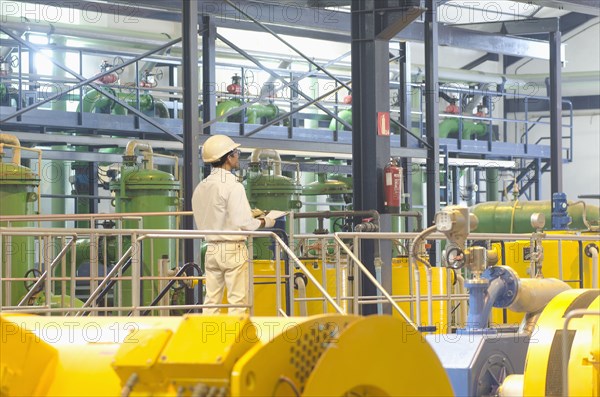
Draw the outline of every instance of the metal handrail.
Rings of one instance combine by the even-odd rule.
[[[383,295],[386,299],[396,310],[404,319],[408,323],[416,330],[417,326],[404,312],[397,304],[394,300],[377,280],[351,250],[347,246],[340,238],[337,233],[334,233],[333,237],[340,246],[346,253],[354,262],[365,276],[370,280],[373,284]]]
[[[171,278],[167,284],[158,294],[150,304],[150,306],[156,306],[158,302],[162,299],[173,285],[178,281],[180,276],[185,273],[190,268],[196,269],[199,276],[202,273],[199,266],[192,262],[184,264],[175,275]],[[144,316],[151,312],[147,310],[143,312],[140,315]],[[128,314],[132,315],[133,311]]]
[[[47,221],[62,221],[85,220],[94,220],[101,219],[106,220],[111,219],[121,219],[133,217],[164,216],[193,216],[193,211],[173,211],[171,212],[146,212],[102,214],[64,214],[42,215],[11,215],[7,216],[3,215],[0,216],[0,221],[5,222],[38,221],[42,222]]]
[[[49,274],[51,275],[54,269],[59,262],[66,253],[71,246],[77,241],[77,234],[73,234],[71,239],[61,250],[51,263],[42,274],[36,282],[30,289],[17,306],[22,306],[32,298],[36,293],[41,292],[40,286],[45,280]],[[46,301],[49,301],[48,296]]]
[[[278,236],[272,232],[264,231],[247,232],[239,231],[196,231],[124,229],[120,230],[100,229],[72,229],[77,231],[79,236],[87,234],[106,235],[116,235],[137,234],[140,238],[133,238],[133,241],[140,241],[147,238],[203,238],[207,235],[245,235],[251,237],[262,237],[275,238],[276,246],[280,245],[297,268],[301,269],[314,284],[323,297],[317,298],[331,304],[339,313],[343,313],[342,303],[347,301],[347,297],[339,296],[341,292],[337,293],[334,299],[323,286],[325,282],[321,282],[315,278],[304,263],[299,260],[290,247]],[[361,239],[412,239],[419,233],[360,233],[340,232],[333,235],[313,235],[312,237],[320,239],[335,239],[338,245],[340,239],[352,238]],[[67,229],[61,229],[60,234],[56,228],[14,228],[0,227],[0,237],[13,235],[18,236],[64,236],[71,232]],[[510,234],[472,233],[467,240],[529,240],[531,234]],[[561,234],[559,235],[547,235],[547,240],[580,241],[597,241],[597,236],[573,235]],[[387,299],[391,299],[397,302],[406,300],[411,301],[410,294],[401,298],[388,294]],[[440,233],[433,233],[427,238],[431,240],[445,239],[447,237]],[[134,283],[151,278],[143,277],[138,274],[133,274],[130,278]],[[379,300],[379,296],[363,297],[363,303],[370,303],[374,300]],[[107,283],[108,274],[94,293],[98,294]],[[91,307],[76,308],[84,312],[93,311]],[[342,263],[339,253],[340,249],[336,251],[337,264]],[[340,246],[346,254],[350,248],[345,244]],[[358,252],[354,252],[354,257],[350,256],[355,262],[358,257]],[[289,306],[293,307],[293,302],[297,300],[291,297]],[[134,307],[138,309],[141,305],[135,303],[128,308]],[[281,280],[284,276],[280,274],[275,276]],[[4,306],[3,311],[11,308]],[[90,305],[95,300],[88,300]],[[13,278],[6,278],[7,282]],[[118,310],[113,307],[109,310]],[[154,306],[152,310],[159,308]],[[221,307],[232,307],[225,305]],[[341,291],[341,287],[336,290]],[[382,296],[381,301],[385,301]],[[361,266],[357,264],[357,268]]]
[[[326,290],[310,272],[308,268],[300,261],[294,253],[275,232],[265,232],[231,231],[188,231],[184,233],[176,232],[176,237],[183,239],[190,239],[203,238],[207,235],[227,235],[238,236],[242,235],[250,237],[272,237],[276,242],[277,246],[281,246],[288,256],[295,264],[299,268],[304,272],[309,280],[313,282],[319,291],[327,301],[339,314],[345,314],[345,312],[335,301]],[[138,242],[148,238],[173,238],[174,234],[166,230],[164,231],[145,233],[139,233],[141,235],[137,239]]]
[[[133,246],[134,245],[130,246],[110,272],[105,276],[103,280],[93,292],[83,305],[82,307],[85,308],[89,306],[92,302],[96,300],[97,297],[104,288],[119,271],[123,266],[126,262],[129,257],[130,257],[133,250]]]

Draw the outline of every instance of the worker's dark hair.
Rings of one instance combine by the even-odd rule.
[[[235,149],[233,150],[228,152],[224,155],[218,160],[212,163],[211,164],[212,167],[221,167],[226,161],[229,156],[232,155]]]

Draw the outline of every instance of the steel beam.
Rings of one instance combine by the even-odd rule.
[[[296,4],[287,6],[258,3],[247,0],[236,0],[235,5],[243,10],[252,10],[252,16],[279,34],[288,34],[296,36],[337,40],[348,42],[350,35],[350,17],[348,13],[327,8],[305,8]],[[439,26],[439,45],[470,49],[507,55],[545,59],[549,59],[549,50],[548,43],[524,38],[474,32],[447,26]],[[114,1],[107,3],[88,0],[53,0],[52,6],[62,6],[68,9],[84,9],[107,15],[117,14],[120,18],[131,15],[131,18],[145,18],[174,21],[181,21],[181,9],[178,2],[169,3],[163,0],[144,0]],[[199,2],[199,13],[214,16],[216,26],[240,29],[259,30],[258,26],[244,20],[238,11],[226,4],[224,0]],[[424,23],[416,21],[394,37],[394,40],[423,42]],[[36,4],[40,7],[48,7],[48,0],[25,0],[22,2]]]
[[[600,2],[597,0],[512,0],[515,1],[545,7],[549,7],[568,10],[589,15],[600,16]]]
[[[183,143],[184,161],[183,184],[184,211],[191,211],[193,190],[199,181],[199,145],[197,139],[198,129],[198,25],[197,0],[182,0],[182,4],[183,70]],[[193,240],[187,238],[184,242],[184,263],[195,262],[196,258],[196,252]],[[187,290],[185,298],[187,304],[193,303],[198,299],[200,303],[204,300],[201,285],[199,296],[195,297],[193,290]],[[182,221],[182,230],[194,230],[194,222],[192,217],[185,217]],[[204,59],[203,65],[210,65],[210,60]],[[188,276],[193,274],[190,268]]]
[[[559,30],[559,18],[538,18],[534,19],[529,19],[512,21],[490,22],[467,24],[460,25],[460,28],[477,31],[484,31],[490,33],[499,33],[505,35],[528,35],[544,33]]]
[[[216,93],[217,89],[216,76],[216,40],[218,37],[217,31],[212,17],[204,16],[202,19],[202,82],[203,90],[202,94],[203,98],[203,120],[213,120],[216,116]],[[206,125],[203,129],[202,134],[212,134],[216,131],[213,125]]]
[[[438,36],[437,9],[438,5],[437,0],[426,0],[427,10],[425,14],[425,62],[426,68],[425,72],[426,132],[426,137],[429,144],[426,169],[427,170],[426,181],[427,185],[426,190],[426,207],[427,209],[426,228],[434,223],[434,216],[440,209],[439,152],[440,148],[439,139],[439,111],[438,50],[439,41]],[[435,247],[430,253],[430,263],[436,264],[436,251]]]
[[[389,112],[389,44],[387,40],[377,39],[378,34],[388,26],[378,26],[377,7],[387,7],[387,1],[366,0],[352,3],[351,13],[352,23],[352,44],[353,120],[352,143],[354,206],[355,210],[377,210],[382,212],[384,208],[383,185],[383,170],[390,158],[390,136],[378,136],[378,112]],[[361,259],[371,274],[375,274],[376,265],[375,261],[382,259],[375,257],[375,246],[373,241],[362,241],[361,246]],[[369,279],[363,275],[361,296],[373,296],[377,293]],[[363,314],[372,314],[377,312],[376,305],[363,305]],[[390,252],[389,243],[381,247],[381,255]],[[389,216],[382,217],[382,221],[389,223]]]
[[[399,63],[400,67],[399,74],[398,103],[400,111],[400,123],[405,126],[412,126],[412,121],[411,109],[412,105],[412,91],[410,85],[412,81],[411,64],[411,55],[410,46],[404,41],[399,44],[399,55],[400,53]],[[409,171],[412,164],[410,158],[402,158],[401,162],[403,169],[403,190],[409,199],[408,203],[410,208],[412,208],[412,172]],[[402,131],[400,139],[401,147],[408,147],[411,134],[406,131]],[[410,217],[405,217],[405,230],[409,231],[413,230],[413,219]]]
[[[466,70],[471,70],[487,61],[493,61],[498,62],[499,58],[498,54],[491,53],[487,53],[482,56],[472,61],[461,68],[461,69]]]

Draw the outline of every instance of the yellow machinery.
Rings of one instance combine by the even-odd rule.
[[[392,295],[400,295],[411,296],[411,287],[413,296],[417,293],[415,276],[409,277],[408,257],[398,257],[392,259]],[[432,296],[446,295],[448,288],[448,274],[452,275],[451,271],[444,267],[431,267],[432,289]],[[443,333],[448,331],[448,305],[446,300],[434,300],[432,304],[433,311],[432,316],[433,323],[436,327],[437,331]],[[418,264],[420,276],[419,282],[421,297],[421,325],[426,325],[428,318],[427,289],[426,270],[424,264]],[[411,304],[408,302],[398,302],[399,306],[406,314],[410,314],[410,308]],[[400,316],[395,311],[394,315]],[[452,276],[450,276],[453,283]]]
[[[593,288],[592,271],[592,258],[586,254],[589,246],[600,247],[600,239],[596,242],[585,241],[581,243],[577,241],[563,241],[549,240],[543,239],[542,243],[543,253],[543,264],[542,271],[544,278],[555,278],[563,280],[573,288],[580,288],[579,280],[582,279],[583,288]],[[520,277],[525,278],[530,277],[530,241],[521,240],[504,243],[505,264],[515,270]],[[518,325],[523,318],[523,314],[509,311],[504,314],[502,309],[493,309],[492,322],[496,324],[507,324]],[[500,263],[502,263],[502,253],[501,244],[493,244],[493,248],[498,254]],[[574,234],[576,232],[560,231],[558,232],[546,232],[550,237],[553,233],[566,234]],[[596,281],[596,285],[600,285],[600,275]],[[506,322],[503,320],[506,315]]]
[[[276,276],[275,261],[271,260],[253,260],[254,272],[254,316],[268,316],[277,315],[276,306]],[[324,311],[322,295],[315,285],[302,275],[302,271],[298,269],[295,272],[292,283],[294,287],[294,298],[308,298],[313,300],[295,303],[294,310],[294,315],[312,315],[335,312],[334,308],[327,303]],[[326,266],[325,273],[326,284],[323,284],[323,276],[322,261],[315,259],[303,259],[302,262],[310,272],[326,289],[332,297],[336,297],[336,275],[335,268]],[[285,310],[287,306],[287,300],[285,286],[285,262],[281,261],[280,273],[282,276],[281,295],[282,309]],[[345,295],[346,268],[344,266],[340,273],[340,282],[342,286],[341,296]],[[226,313],[227,309],[223,309],[221,313]],[[222,303],[227,303],[225,296]],[[299,276],[303,280],[297,280]],[[297,284],[303,283],[303,287]],[[344,302],[341,307],[345,307]]]
[[[190,315],[182,317],[112,317],[47,317],[0,314],[1,339],[0,350],[0,388],[2,396],[169,396],[452,396],[450,383],[435,353],[412,326],[400,319],[389,316],[360,317],[356,316],[325,315],[305,318],[210,316]]]
[[[600,396],[600,289],[592,290],[568,290],[555,297],[546,307],[537,321],[535,332],[532,334],[523,375],[512,375],[507,377],[499,391],[499,396],[560,396],[595,397]],[[563,330],[565,319],[569,312],[577,309],[584,310],[587,314],[575,315],[569,323],[567,333]],[[566,342],[567,352],[567,385],[563,385],[563,342]],[[569,388],[564,391],[563,386]]]

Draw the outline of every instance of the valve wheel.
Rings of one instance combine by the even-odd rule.
[[[39,270],[35,268],[31,268],[24,274],[24,278],[28,278],[31,276],[36,277],[36,279],[38,279],[42,276],[42,272]],[[33,281],[29,280],[24,280],[24,285],[28,292],[33,286],[34,286],[37,281],[37,280]]]
[[[464,252],[460,249],[456,247],[451,247],[446,253],[446,261],[449,268],[456,270],[460,269],[465,265],[464,258]]]

